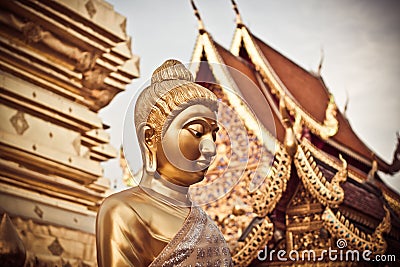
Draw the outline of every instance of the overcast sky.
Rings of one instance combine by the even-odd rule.
[[[349,100],[347,115],[354,130],[367,145],[387,162],[391,162],[396,142],[396,131],[400,131],[400,2],[395,0],[391,1],[343,1],[324,1],[316,0],[290,1],[236,0],[244,22],[255,35],[307,70],[317,70],[322,50],[324,51],[324,61],[322,71],[322,76],[329,89],[334,96],[339,109],[343,111],[347,89]],[[108,0],[114,7],[115,11],[127,17],[127,32],[132,38],[132,51],[140,57],[141,78],[135,80],[106,107],[100,113],[105,123],[110,124],[111,142],[116,149],[121,145],[123,120],[130,101],[140,88],[147,83],[153,70],[167,59],[175,58],[183,62],[189,62],[195,44],[197,33],[197,24],[189,0],[151,1]],[[231,7],[230,0],[197,0],[196,2],[206,28],[217,42],[229,50],[235,27],[235,15]],[[119,180],[122,175],[118,160],[114,159],[105,164],[105,176],[113,181]],[[400,192],[400,174],[384,179],[389,184]],[[134,168],[139,168],[141,159],[138,151]]]

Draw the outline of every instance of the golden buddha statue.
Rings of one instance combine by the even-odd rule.
[[[212,92],[193,82],[192,74],[177,60],[167,60],[164,64],[154,71],[150,86],[143,90],[137,99],[134,117],[136,130],[144,164],[144,170],[139,186],[117,193],[105,199],[100,208],[97,218],[97,254],[99,266],[232,266],[231,256],[227,245],[219,229],[200,207],[193,204],[188,193],[189,186],[202,180],[215,153],[215,140],[218,129],[216,114],[218,107],[217,98]]]

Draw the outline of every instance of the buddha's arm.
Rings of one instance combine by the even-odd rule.
[[[148,266],[148,259],[144,258],[145,252],[146,250],[144,246],[145,238],[143,238],[145,234],[143,230],[143,224],[140,218],[132,208],[117,199],[110,198],[112,199],[106,199],[102,205],[97,216],[96,234],[97,240],[96,239],[98,264],[100,267],[121,266]]]

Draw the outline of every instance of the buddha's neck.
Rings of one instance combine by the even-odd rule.
[[[177,206],[190,207],[191,203],[188,193],[188,187],[179,186],[167,181],[163,178],[156,172],[154,176],[149,174],[145,172],[141,180],[140,185],[144,190],[150,189],[158,194],[153,197],[160,198],[161,201],[165,201],[169,203]]]

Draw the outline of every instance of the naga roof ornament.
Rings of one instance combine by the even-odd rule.
[[[336,207],[342,203],[344,199],[344,190],[340,187],[340,183],[345,182],[347,178],[347,163],[340,154],[340,158],[342,162],[342,166],[335,175],[330,182],[326,179],[320,170],[315,162],[313,157],[309,151],[304,146],[300,144],[297,151],[294,161],[298,174],[307,190],[324,205]]]

